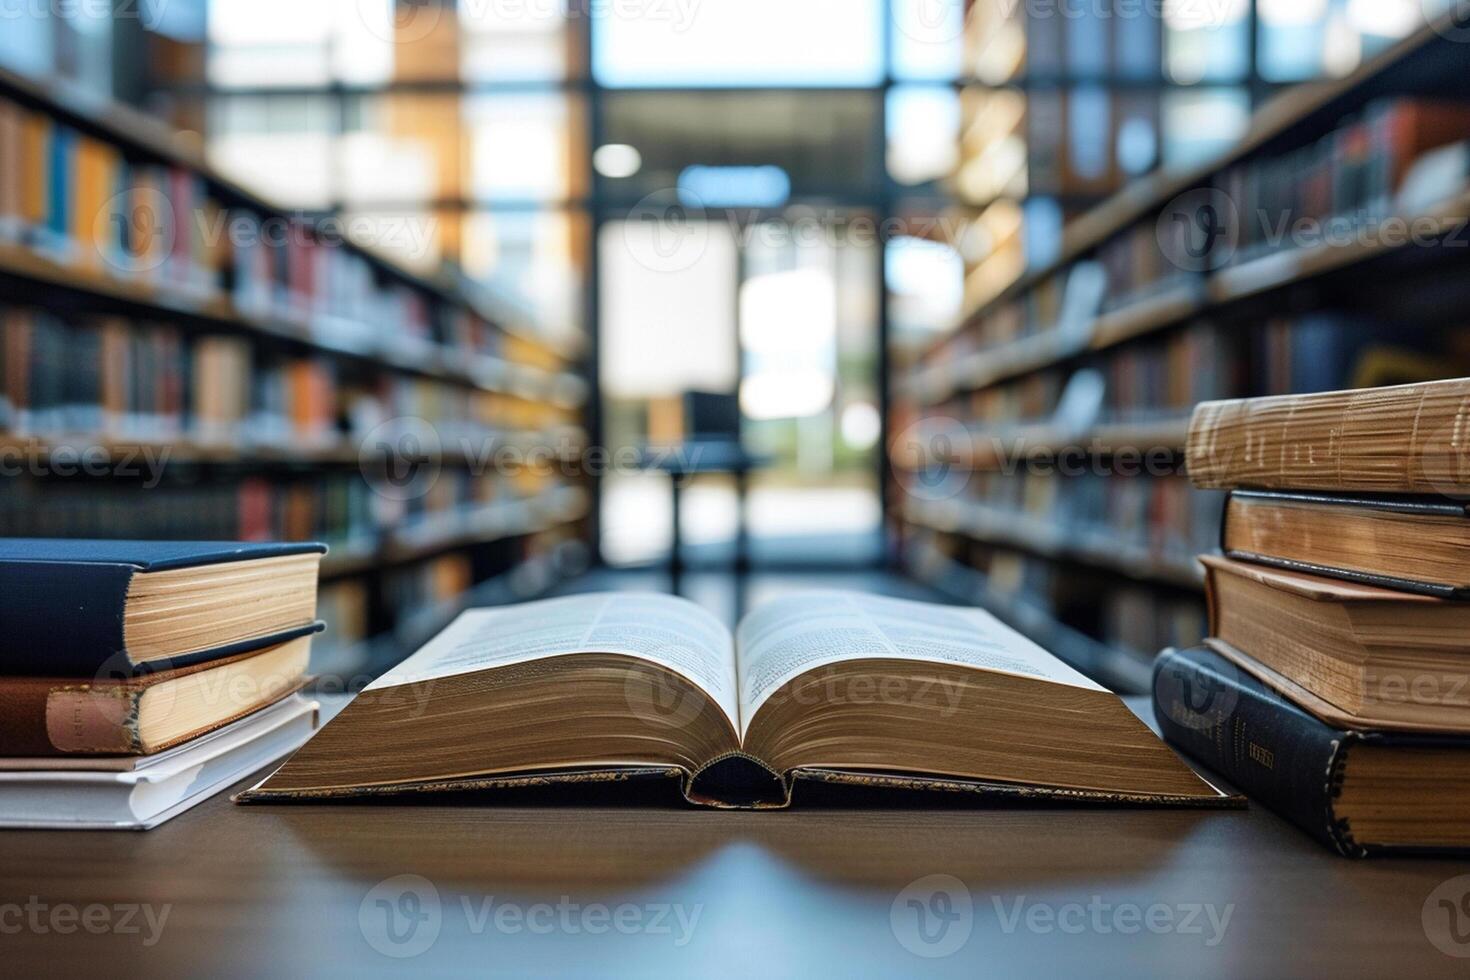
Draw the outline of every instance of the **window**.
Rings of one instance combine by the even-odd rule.
[[[612,87],[833,86],[877,86],[884,78],[884,52],[882,48],[883,0],[701,0],[693,3],[659,5],[657,15],[626,16],[613,4],[593,24],[593,70],[598,82]]]

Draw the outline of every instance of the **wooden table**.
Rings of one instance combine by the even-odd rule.
[[[1218,812],[1040,809],[723,812],[625,806],[539,808],[449,805],[235,807],[222,796],[149,833],[0,832],[0,962],[5,976],[377,975],[409,968],[427,975],[568,976],[693,974],[740,976],[1074,975],[1267,976],[1467,976],[1470,960],[1451,958],[1432,944],[1420,915],[1438,885],[1470,871],[1470,863],[1400,859],[1360,863],[1336,858],[1265,810]],[[1448,919],[1430,921],[1444,944]],[[147,904],[131,917],[114,905]]]

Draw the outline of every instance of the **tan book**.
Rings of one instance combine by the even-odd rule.
[[[13,240],[19,238],[23,227],[22,144],[22,113],[18,105],[8,100],[0,99],[0,240]]]
[[[1465,503],[1443,498],[1395,497],[1367,497],[1262,491],[1234,491],[1226,504],[1222,533],[1222,548],[1229,557],[1301,572],[1449,598],[1470,598],[1470,511]]]
[[[0,677],[0,739],[8,755],[39,757],[57,755],[146,755],[167,749],[222,726],[281,699],[303,686],[312,640],[308,634],[265,649],[219,661],[131,677],[66,678]]]
[[[798,784],[823,783],[870,790],[921,791],[1119,803],[1217,805],[1233,802],[1194,774],[1118,698],[984,612],[840,592],[783,595],[745,617],[734,633],[689,601],[661,595],[593,594],[465,613],[420,651],[373,683],[278,771],[239,799],[244,802],[342,798],[405,792],[496,789],[646,779],[675,781],[691,803],[722,807],[784,807]]]
[[[1470,604],[1254,565],[1213,556],[1204,556],[1211,635],[1243,652],[1263,667],[1332,707],[1331,722],[1349,727],[1470,734]]]
[[[1193,413],[1187,440],[1187,464],[1192,481],[1201,488],[1291,490],[1314,490],[1350,493],[1467,494],[1470,486],[1470,379],[1454,379],[1402,386],[1201,403]]]

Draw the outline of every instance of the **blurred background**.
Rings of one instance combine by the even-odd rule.
[[[295,216],[346,215],[382,253],[424,275],[450,273],[535,325],[541,339],[572,351],[591,392],[582,419],[591,443],[611,449],[677,443],[691,435],[687,392],[735,395],[743,448],[757,458],[747,500],[751,559],[758,569],[881,567],[903,541],[886,446],[923,411],[905,403],[904,377],[936,352],[958,326],[1026,271],[1045,268],[1062,254],[1064,225],[1157,172],[1185,173],[1239,143],[1257,110],[1287,88],[1351,77],[1449,3],[1400,0],[360,0],[139,0],[134,4],[4,5],[0,67],[68,94],[74,105],[123,103],[165,122],[218,173]],[[593,483],[589,546],[609,567],[650,567],[666,561],[673,532],[666,472],[616,465]],[[682,532],[694,567],[729,561],[737,535],[738,497],[729,473],[695,478],[685,491]],[[963,420],[984,416],[979,398],[940,412]],[[1026,569],[988,571],[994,582],[1027,580]],[[1316,119],[1301,132],[1306,143],[1331,127]],[[1120,382],[1163,389],[1165,377]]]

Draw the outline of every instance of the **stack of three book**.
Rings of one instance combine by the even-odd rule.
[[[1229,490],[1222,527],[1222,556],[1204,556],[1211,637],[1200,649],[1164,652],[1155,665],[1154,700],[1161,728],[1169,740],[1342,854],[1470,852],[1470,600],[1470,378],[1425,384],[1202,404],[1192,417],[1187,452],[1190,475],[1197,487]]]
[[[322,545],[0,539],[0,827],[32,827],[145,829],[158,825],[298,747],[315,731],[318,705],[299,694],[305,682],[312,636],[323,627],[316,619],[316,592]]]

